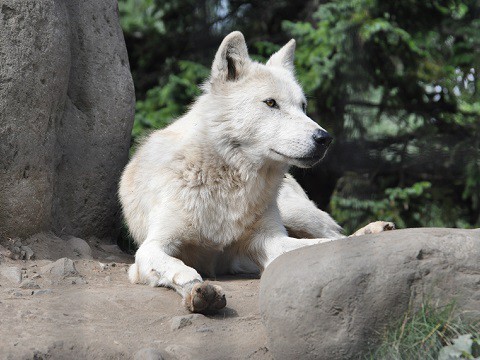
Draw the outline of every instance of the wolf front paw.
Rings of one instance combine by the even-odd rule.
[[[226,305],[226,299],[221,286],[213,285],[207,282],[203,282],[194,285],[190,293],[185,297],[184,301],[187,308],[189,311],[197,313],[209,313],[217,311],[225,307]]]
[[[395,229],[395,224],[391,222],[379,221],[375,221],[377,222],[373,222],[358,230],[353,234],[350,236],[357,236],[369,234],[374,234]]]

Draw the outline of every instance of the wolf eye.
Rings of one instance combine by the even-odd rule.
[[[277,108],[277,109],[279,108],[275,100],[273,99],[268,99],[263,101],[266,105],[272,108]]]

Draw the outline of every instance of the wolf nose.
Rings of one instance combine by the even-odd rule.
[[[321,129],[317,129],[313,134],[313,138],[316,144],[321,145],[327,147],[330,145],[333,139],[331,135],[327,132],[326,131]]]

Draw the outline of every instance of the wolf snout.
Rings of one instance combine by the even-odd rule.
[[[316,129],[314,133],[313,134],[313,138],[315,142],[316,145],[324,148],[328,148],[331,143],[333,139],[332,137],[329,133],[322,129]]]

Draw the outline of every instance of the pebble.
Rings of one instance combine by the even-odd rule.
[[[54,349],[56,349],[54,348],[61,349],[64,347],[64,341],[62,340],[56,340],[58,341],[54,341],[52,345],[49,347]]]
[[[0,255],[2,255],[8,258],[13,258],[13,253],[9,250],[3,246],[1,244],[0,247]]]
[[[80,238],[72,237],[67,242],[68,246],[72,249],[77,256],[81,258],[92,259],[92,251],[88,243],[84,240]]]
[[[197,359],[197,357],[193,356],[192,355],[192,351],[191,349],[187,347],[182,345],[178,345],[174,344],[175,345],[170,345],[165,348],[165,351],[177,359],[187,360],[192,359]]]
[[[106,263],[98,262],[98,265],[102,271],[103,271],[110,268],[116,267],[118,265],[114,262]]]
[[[177,330],[185,327],[191,325],[193,321],[206,318],[206,317],[200,314],[190,314],[188,315],[180,316],[176,316],[172,318],[171,323],[171,330]]]
[[[117,246],[119,245],[111,244],[103,244],[99,246],[101,249],[108,253],[115,254],[123,254],[122,250]]]
[[[34,254],[33,250],[30,247],[23,245],[20,247],[21,253],[21,255],[22,259],[29,260],[33,259],[34,258]]]
[[[163,360],[164,358],[160,351],[158,349],[152,348],[145,348],[140,350],[135,353],[133,359],[136,360]]]
[[[50,274],[53,278],[64,278],[70,276],[79,275],[72,260],[67,258],[61,258],[53,263],[46,265],[41,268],[42,273],[46,274]]]
[[[212,332],[214,331],[213,328],[204,326],[197,328],[196,331],[197,332],[201,333]]]
[[[72,285],[83,285],[88,283],[84,278],[80,277],[73,277],[75,278],[71,278],[71,281]]]
[[[52,289],[43,289],[39,290],[34,290],[32,293],[32,295],[44,295],[49,294],[53,292]]]
[[[28,279],[30,280],[25,280],[21,283],[19,287],[22,289],[39,289],[40,287],[34,280]]]

